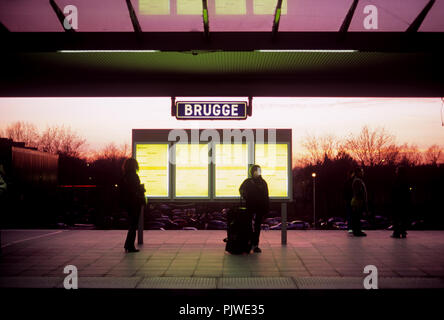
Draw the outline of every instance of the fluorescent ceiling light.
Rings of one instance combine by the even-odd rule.
[[[162,52],[159,50],[60,50],[56,52],[63,53],[155,53]],[[273,49],[267,50],[269,49],[263,49],[259,50],[255,50],[256,52],[267,53],[290,53],[294,52],[296,53],[300,52],[305,53],[316,52],[343,53],[354,52],[358,52],[358,50],[308,50],[304,49],[300,50],[282,49],[282,50]]]
[[[57,52],[62,53],[134,53],[156,53],[161,51],[159,50],[60,50]]]
[[[313,52],[330,52],[339,53],[354,52],[358,52],[358,50],[316,50],[308,50],[304,49],[298,50],[290,50],[286,49],[278,50],[274,49],[272,50],[256,50],[259,52],[265,52],[263,53],[272,52],[278,53],[289,52],[308,52],[306,53]]]

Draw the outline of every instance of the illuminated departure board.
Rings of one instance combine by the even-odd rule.
[[[169,175],[169,157],[168,144],[136,144],[135,157],[139,164],[139,176],[141,183],[145,185],[146,193],[147,197],[168,197]]]
[[[239,197],[239,188],[241,184],[248,176],[248,144],[215,144],[215,197]]]
[[[208,144],[176,144],[175,149],[175,161],[176,165],[175,184],[175,193],[176,197],[209,197],[209,184],[208,161]]]
[[[267,182],[270,197],[288,197],[288,155],[288,144],[255,144],[255,163],[261,167],[262,175],[263,179]]]
[[[216,202],[231,202],[239,201],[239,189],[243,181],[249,177],[249,169],[254,163],[260,166],[263,179],[267,182],[270,200],[277,202],[292,201],[292,172],[291,159],[292,147],[291,143],[292,139],[291,129],[133,129],[133,156],[139,163],[139,176],[147,191],[146,196],[154,201],[201,202],[212,200]]]

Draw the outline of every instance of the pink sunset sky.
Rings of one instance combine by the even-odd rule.
[[[443,103],[440,98],[274,98],[253,98],[253,115],[246,120],[219,121],[193,120],[179,120],[171,116],[171,97],[147,98],[108,98],[0,98],[0,129],[4,129],[10,124],[17,121],[23,121],[35,124],[39,130],[44,130],[47,126],[60,125],[68,126],[87,140],[86,152],[100,149],[113,142],[117,145],[131,142],[131,131],[134,127],[138,129],[181,128],[291,128],[293,133],[293,158],[300,156],[303,150],[301,140],[307,135],[321,136],[331,134],[339,138],[344,137],[351,133],[357,134],[365,124],[372,128],[383,127],[396,136],[397,143],[416,144],[422,151],[434,143],[444,147],[444,128],[441,122]],[[209,100],[227,100],[227,98],[213,97]],[[231,99],[239,101],[239,97]]]

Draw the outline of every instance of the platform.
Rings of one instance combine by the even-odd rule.
[[[367,231],[368,236],[364,238],[355,238],[348,235],[346,231],[289,230],[287,246],[281,246],[281,233],[277,231],[262,231],[261,238],[262,253],[236,256],[225,253],[225,231],[174,231],[148,230],[144,232],[144,242],[138,253],[124,253],[123,247],[126,231],[122,230],[2,230],[2,257],[0,263],[0,288],[63,288],[64,268],[67,264],[78,267],[78,288],[97,288],[184,289],[363,289],[364,268],[367,264],[377,266],[379,288],[412,289],[444,288],[444,231],[410,231],[407,239],[392,239],[389,231]]]

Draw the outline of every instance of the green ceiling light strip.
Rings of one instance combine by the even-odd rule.
[[[209,20],[208,9],[207,0],[202,0],[203,16],[204,32],[205,38],[209,39]]]
[[[283,0],[278,0],[277,3],[275,11],[273,26],[272,33],[272,37],[275,38],[278,32],[280,19],[281,15],[281,11],[282,5]]]
[[[158,53],[162,51],[158,50],[59,50],[58,53],[66,53],[70,54],[73,53]]]
[[[131,2],[131,0],[126,0],[127,5],[131,20],[133,26],[134,32],[139,33],[143,32],[142,31],[136,14]]]
[[[308,49],[259,49],[261,50],[256,50],[257,52],[266,53],[349,53],[358,52],[358,50],[350,50],[348,49],[344,50],[338,49],[340,50],[332,49],[334,50],[326,49],[312,49],[314,50]]]
[[[209,20],[208,22],[208,12],[205,8],[203,11],[203,13],[204,23],[207,24],[208,24]]]
[[[59,7],[55,1],[56,0],[51,0],[49,1],[52,8],[56,14],[58,19],[62,26],[65,32],[76,32],[73,28],[67,29],[65,29],[64,24],[65,16],[63,12]]]
[[[420,13],[415,19],[412,23],[407,29],[406,32],[417,32],[428,13],[434,4],[435,2],[435,0],[430,0]]]
[[[276,11],[274,23],[277,24],[279,23],[281,14],[281,10],[279,7]]]
[[[208,20],[208,11],[206,10],[203,11],[204,24],[207,25],[208,25],[209,21]]]

